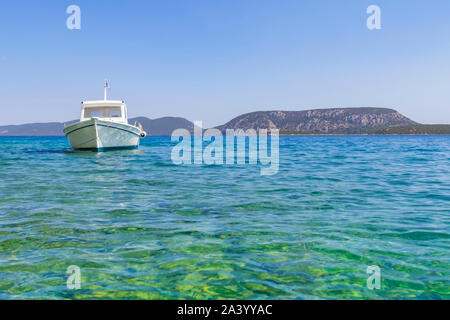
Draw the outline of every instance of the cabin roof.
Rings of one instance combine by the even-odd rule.
[[[124,101],[118,100],[97,100],[93,101],[83,101],[82,104],[83,107],[94,107],[111,106],[109,107],[116,106],[120,106],[124,105]]]

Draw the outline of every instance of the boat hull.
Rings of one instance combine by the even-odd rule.
[[[130,149],[139,147],[140,135],[140,128],[128,124],[102,120],[95,118],[94,118],[65,127],[63,131],[73,149],[84,150],[102,151],[116,149]]]

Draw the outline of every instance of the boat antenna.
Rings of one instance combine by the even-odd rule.
[[[108,81],[105,79],[104,86],[104,99],[106,102],[107,98],[107,90],[109,87]]]

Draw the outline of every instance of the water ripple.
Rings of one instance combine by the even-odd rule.
[[[450,140],[447,136],[302,136],[280,138],[280,172],[273,176],[260,176],[256,166],[175,166],[170,160],[171,143],[169,137],[148,137],[139,150],[100,153],[71,151],[64,138],[0,137],[0,299],[26,298],[67,299],[212,299],[216,298],[245,299],[450,299]],[[82,287],[79,291],[66,289],[66,270],[69,265],[78,265],[82,271]],[[368,290],[366,268],[378,264],[382,272],[382,290]]]

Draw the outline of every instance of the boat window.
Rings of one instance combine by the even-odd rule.
[[[95,108],[86,108],[84,111],[84,118],[90,118],[94,117],[103,118],[108,118],[121,117],[121,108],[119,107],[97,107]]]
[[[93,109],[86,109],[85,112],[85,118],[98,117],[103,117],[103,110]]]
[[[118,110],[110,110],[109,115],[109,117],[121,117],[121,113],[120,109],[116,109]]]

